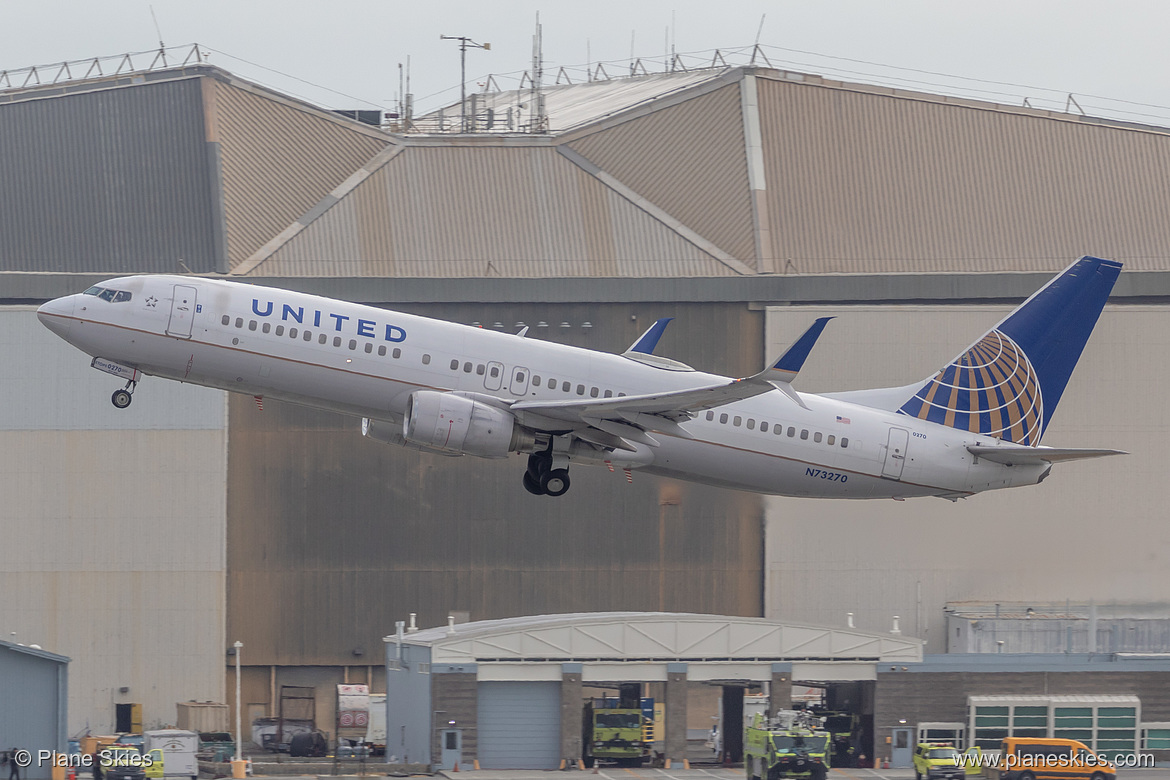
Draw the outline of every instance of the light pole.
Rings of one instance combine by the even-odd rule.
[[[466,104],[466,52],[469,47],[491,50],[491,43],[476,43],[471,38],[463,36],[452,36],[440,35],[440,40],[460,40],[461,62],[461,121],[460,132],[465,133],[469,132]]]
[[[240,657],[243,644],[241,641],[236,641],[233,645],[235,652],[235,708],[236,740],[235,761],[242,761],[241,703]]]

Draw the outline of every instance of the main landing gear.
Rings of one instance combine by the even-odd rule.
[[[551,442],[549,449],[544,452],[533,453],[529,456],[527,468],[523,476],[523,485],[526,490],[535,495],[562,496],[569,488],[571,483],[567,468],[554,468],[554,460]],[[558,460],[567,461],[567,457]]]
[[[131,404],[133,391],[136,389],[137,382],[132,380],[127,382],[125,388],[119,389],[112,394],[111,399],[114,406],[119,409],[125,409]]]

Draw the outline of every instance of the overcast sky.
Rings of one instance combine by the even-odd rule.
[[[532,2],[525,0],[393,0],[0,0],[3,24],[0,71],[154,49],[159,41],[151,9],[168,48],[198,42],[218,65],[241,76],[330,107],[393,108],[399,95],[399,64],[410,58],[411,88],[420,111],[458,100],[460,75],[458,46],[439,35],[468,36],[492,48],[467,52],[469,89],[490,73],[513,75],[498,82],[507,89],[531,63],[533,31],[538,10],[543,28],[546,83],[560,70],[604,61],[611,76],[629,67],[631,43],[635,56],[661,62],[670,45],[693,65],[716,50],[750,47],[757,37],[774,65],[844,79],[980,97],[1018,105],[1027,96],[1034,105],[1063,108],[1070,91],[1088,113],[1170,125],[1169,3],[1165,0],[785,0],[766,2],[754,0],[591,0],[575,2]]]

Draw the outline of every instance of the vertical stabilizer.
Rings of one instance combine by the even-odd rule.
[[[919,388],[897,411],[917,418],[1026,445],[1038,445],[1119,274],[1121,263],[1086,256],[1072,264]]]

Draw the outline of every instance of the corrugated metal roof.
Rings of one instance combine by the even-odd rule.
[[[323,112],[238,84],[208,80],[208,139],[219,146],[228,260],[234,268],[346,179],[394,139]]]
[[[772,238],[780,273],[815,273],[1057,270],[1071,257],[1089,253],[1120,260],[1134,270],[1170,267],[1170,221],[1163,218],[1170,190],[1170,133],[1118,128],[986,104],[956,104],[927,96],[880,95],[876,90],[787,81],[760,72],[759,84]]]
[[[707,94],[572,142],[570,146],[619,180],[733,256],[754,265],[755,248],[748,183],[740,89],[734,83]]]
[[[28,646],[23,644],[0,640],[0,648],[60,663],[68,663],[71,659],[66,656],[46,651],[41,648]]]
[[[487,147],[439,146],[410,147],[389,159],[328,208],[258,265],[246,267],[250,275],[499,276],[529,277],[594,276],[732,276],[735,271],[572,162],[552,146]]]
[[[205,141],[199,79],[190,77],[170,81],[61,95],[50,99],[32,99],[36,93],[25,93],[27,99],[0,104],[0,155],[5,173],[0,179],[0,271],[33,269],[62,272],[176,272],[180,259],[193,271],[213,271],[218,267],[210,172]]]
[[[548,132],[561,132],[593,123],[636,106],[643,105],[676,92],[719,79],[725,70],[706,69],[697,71],[646,75],[593,81],[577,84],[550,85],[543,87]],[[480,115],[474,132],[489,131],[484,115],[490,109],[494,114],[495,125],[490,129],[498,132],[517,131],[531,121],[530,108],[533,94],[530,88],[468,95],[468,110]],[[441,114],[443,130],[458,130],[460,122],[460,103],[455,104],[417,118],[416,125],[422,131],[438,131]],[[509,109],[514,117],[513,128],[506,125]]]
[[[1083,695],[1002,695],[968,696],[969,705],[978,706],[1004,704],[1123,704],[1139,706],[1141,701],[1139,697],[1134,695],[1096,695],[1087,694]]]

